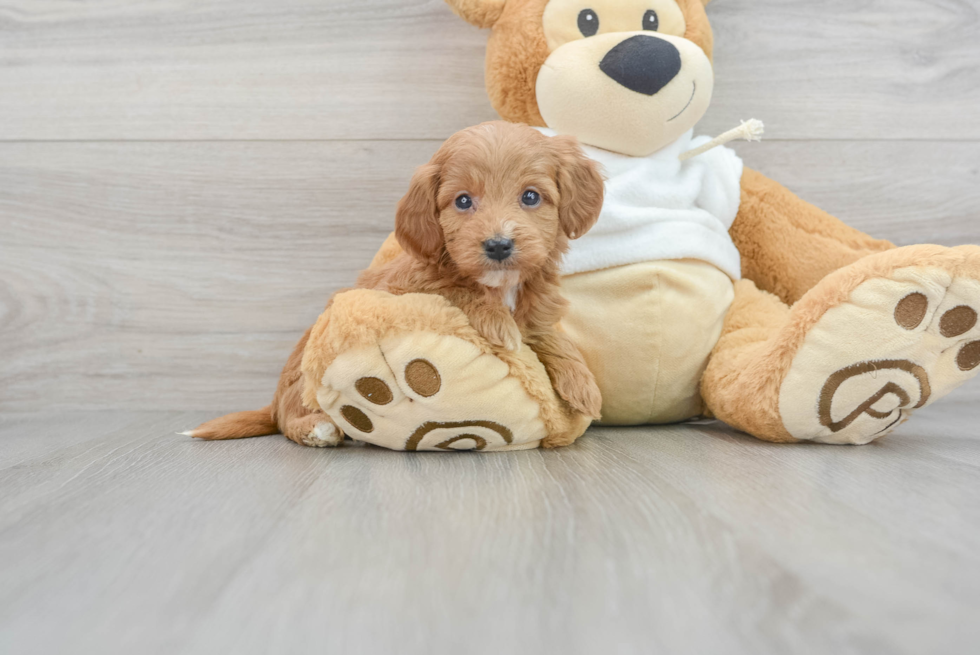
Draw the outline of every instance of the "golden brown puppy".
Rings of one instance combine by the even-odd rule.
[[[443,295],[466,314],[472,326],[494,346],[514,351],[524,343],[534,351],[546,369],[558,395],[576,411],[593,418],[600,416],[601,396],[593,376],[575,345],[556,328],[568,304],[560,294],[560,261],[569,241],[586,233],[597,221],[603,202],[603,181],[595,163],[584,155],[573,137],[546,137],[528,126],[497,121],[466,129],[450,137],[428,163],[417,170],[396,212],[396,237],[405,252],[385,264],[363,272],[356,286],[384,291],[397,295],[422,292]],[[303,445],[334,445],[343,435],[324,413],[303,407],[300,365],[309,330],[286,362],[272,406],[260,410],[233,414],[208,422],[188,434],[203,439],[226,439],[281,433]]]

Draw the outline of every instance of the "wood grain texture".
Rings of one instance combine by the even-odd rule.
[[[5,0],[0,6],[0,139],[443,139],[460,128],[495,117],[483,88],[483,54],[487,35],[455,18],[441,0],[200,0],[156,0],[67,2],[59,0]],[[766,120],[771,139],[979,139],[980,128],[970,108],[980,107],[980,21],[975,0],[831,0],[789,3],[782,0],[723,0],[709,7],[717,35],[715,101],[703,129],[715,134],[750,116]]]
[[[0,410],[60,408],[204,409],[215,407],[241,408],[266,405],[286,355],[335,290],[352,284],[392,227],[394,208],[415,166],[427,161],[439,142],[204,143],[0,143],[0,215],[4,230],[0,252]],[[951,245],[980,242],[979,144],[903,142],[851,144],[815,143],[804,152],[784,142],[739,145],[746,161],[858,227],[901,244],[927,241]],[[979,393],[972,384],[963,393]]]
[[[63,652],[215,653],[324,652],[363,653],[704,653],[727,654],[967,652],[980,636],[980,506],[971,492],[980,482],[980,412],[974,404],[922,410],[922,418],[872,447],[782,446],[758,442],[720,426],[593,430],[569,449],[486,455],[429,453],[408,455],[359,445],[327,450],[305,449],[278,437],[219,443],[196,442],[171,433],[199,422],[203,413],[157,412],[16,415],[0,422],[0,651],[21,654]],[[11,458],[9,451],[28,437],[45,445]]]

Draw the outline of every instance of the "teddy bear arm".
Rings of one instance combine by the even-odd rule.
[[[793,304],[828,274],[872,254],[894,248],[891,242],[875,239],[851,227],[824,211],[804,201],[778,183],[747,167],[742,176],[740,209],[729,233],[741,255],[743,277],[754,282],[759,289],[773,293],[789,306]]]

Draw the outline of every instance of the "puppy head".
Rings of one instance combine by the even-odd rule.
[[[528,276],[550,261],[557,261],[571,239],[582,236],[596,222],[603,202],[603,182],[595,163],[584,155],[573,137],[548,137],[526,126],[497,121],[462,130],[444,143],[429,163],[416,170],[407,193],[400,202],[396,215],[396,237],[404,249],[417,259],[451,261],[462,275],[493,287]]]

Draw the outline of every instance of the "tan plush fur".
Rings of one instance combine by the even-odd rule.
[[[801,199],[781,185],[746,167],[743,174],[740,210],[730,234],[742,257],[742,276],[753,281],[759,288],[771,292],[788,304],[793,304],[828,274],[872,254],[895,248],[890,242],[871,238]]]
[[[866,257],[854,264],[831,273],[790,309],[773,295],[757,289],[748,279],[737,283],[735,303],[729,313],[723,333],[711,357],[702,382],[702,394],[712,415],[763,440],[779,442],[795,441],[784,428],[779,413],[779,389],[797,353],[811,329],[828,310],[842,304],[858,286],[872,279],[887,277],[899,269],[922,266],[942,269],[954,274],[980,278],[980,248],[970,245],[951,249],[932,245],[920,245],[891,250]]]
[[[507,0],[446,0],[456,14],[468,22],[482,28],[489,28],[498,20]]]

